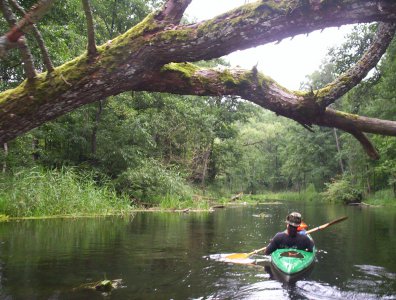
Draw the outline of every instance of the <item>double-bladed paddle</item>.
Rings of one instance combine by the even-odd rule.
[[[327,223],[320,226],[314,228],[307,231],[306,230],[306,234],[309,234],[317,231],[322,230],[330,226],[345,220],[349,217],[345,216],[343,217],[342,217]]]
[[[244,259],[250,257],[252,255],[262,251],[265,251],[266,247],[264,247],[253,251],[249,253],[236,253],[229,255],[224,258],[228,259]]]
[[[256,253],[260,252],[265,251],[266,247],[265,247],[258,249],[248,253],[236,253],[228,255],[224,258],[229,259],[245,259]],[[322,225],[306,231],[306,234],[309,234],[317,231],[322,230],[330,226],[345,220],[349,217],[345,216],[343,217],[342,217]]]

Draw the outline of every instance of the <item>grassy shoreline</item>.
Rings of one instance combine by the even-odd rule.
[[[232,200],[231,194],[224,197],[210,197],[197,194],[181,199],[179,195],[173,195],[169,194],[157,197],[153,202],[148,203],[149,207],[137,202],[136,203],[127,196],[118,194],[110,183],[104,182],[99,186],[95,180],[93,174],[81,174],[71,168],[67,168],[56,171],[50,171],[36,168],[28,170],[21,170],[11,175],[4,175],[0,177],[0,221],[13,219],[64,218],[95,217],[117,215],[127,215],[137,211],[175,212],[211,211],[216,205],[225,206],[260,203],[278,201],[324,201],[321,193],[314,191],[266,193],[255,195],[242,195],[237,199]],[[364,203],[375,206],[396,206],[396,201],[391,190],[377,192],[364,200]]]
[[[150,212],[157,213],[155,212],[176,213],[193,213],[210,212],[219,208],[213,208],[219,206],[225,208],[234,206],[253,205],[267,203],[269,204],[274,203],[279,204],[283,201],[301,201],[301,195],[293,195],[293,193],[284,193],[276,194],[270,193],[272,194],[256,195],[248,195],[237,201],[225,200],[219,201],[218,204],[213,203],[205,208],[200,204],[197,206],[190,205],[183,208],[168,207],[154,206],[150,208],[138,207],[134,207],[130,206],[127,210],[118,211],[114,211],[111,213],[85,213],[63,214],[62,215],[56,214],[29,216],[12,216],[0,214],[0,222],[16,220],[28,220],[51,219],[95,218],[117,216],[125,216],[140,212]],[[363,201],[361,206],[368,207],[396,207],[396,203],[394,201],[390,202],[389,200],[382,201],[377,199]],[[294,197],[289,197],[291,195]]]

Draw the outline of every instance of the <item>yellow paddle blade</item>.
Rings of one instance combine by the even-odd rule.
[[[233,254],[228,255],[224,258],[229,259],[245,259],[252,255],[251,253],[235,253]]]
[[[249,253],[237,253],[231,254],[225,257],[227,259],[244,259],[248,258],[254,254],[258,253],[259,252],[263,251],[267,248],[265,247],[258,249],[253,251]]]

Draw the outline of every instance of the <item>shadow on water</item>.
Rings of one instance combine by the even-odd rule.
[[[363,209],[332,205],[293,202],[276,205],[264,205],[229,208],[213,212],[197,213],[141,213],[125,218],[117,217],[86,219],[40,220],[0,223],[0,299],[213,299],[396,299],[396,211],[382,208]],[[284,229],[284,219],[289,211],[301,211],[306,223],[312,228],[344,215],[349,216],[348,220],[324,231],[313,234],[318,251],[316,263],[310,275],[294,284],[286,284],[274,279],[256,260],[251,264],[236,264],[221,260],[218,253],[248,252],[263,247],[275,233]],[[87,284],[104,279],[122,279],[123,285],[107,294],[84,288]]]

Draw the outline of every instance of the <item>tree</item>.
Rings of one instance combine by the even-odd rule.
[[[308,129],[313,125],[338,128],[351,134],[359,141],[368,155],[373,158],[379,158],[378,153],[364,133],[370,133],[394,136],[396,132],[396,122],[354,115],[338,111],[328,107],[353,87],[357,85],[378,62],[385,52],[395,33],[396,2],[392,0],[342,1],[324,1],[320,0],[300,1],[260,1],[245,5],[208,21],[192,24],[181,24],[183,13],[192,0],[168,0],[161,9],[150,14],[141,22],[124,33],[100,46],[96,46],[92,34],[88,35],[88,52],[83,54],[51,71],[39,74],[28,73],[28,78],[15,88],[0,93],[0,143],[4,143],[48,121],[88,103],[95,102],[128,90],[214,96],[225,95],[240,96],[278,114],[294,120]],[[327,27],[353,23],[381,21],[371,45],[359,61],[329,84],[318,90],[306,92],[287,90],[256,70],[204,68],[188,63],[216,58],[236,50],[247,48]],[[4,53],[7,49],[16,46],[31,22],[41,18],[43,9],[52,1],[42,1],[7,34],[1,38],[0,47]],[[88,32],[93,31],[89,1],[85,0]],[[7,11],[3,4],[3,14]]]

